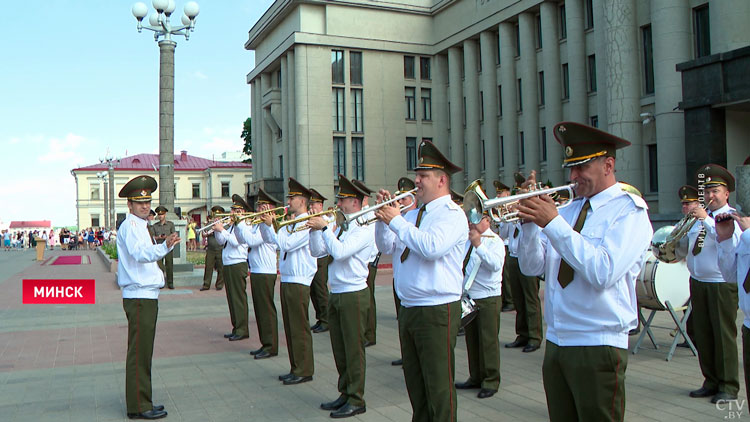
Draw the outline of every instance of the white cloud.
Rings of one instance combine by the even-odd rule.
[[[195,71],[193,74],[194,77],[198,79],[208,79],[208,76],[203,73],[204,72],[199,71]]]
[[[82,146],[90,147],[92,143],[83,137],[69,132],[63,139],[55,138],[49,138],[46,143],[45,149],[41,151],[43,153],[37,156],[37,161],[44,163],[60,162],[71,163],[84,163],[84,156],[80,150]]]

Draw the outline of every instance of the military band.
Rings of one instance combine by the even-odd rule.
[[[206,248],[203,284],[200,290],[202,291],[206,291],[210,289],[214,269],[217,274],[215,285],[216,290],[222,290],[224,285],[223,272],[223,266],[222,253],[223,249],[216,239],[215,234],[213,232],[204,234],[206,241]],[[211,208],[212,214],[223,213],[225,212],[224,208],[220,206],[215,206]]]

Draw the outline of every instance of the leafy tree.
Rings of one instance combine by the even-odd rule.
[[[244,140],[244,144],[243,151],[246,155],[251,156],[252,154],[252,145],[251,122],[251,117],[249,117],[244,121],[242,133],[240,137]],[[252,160],[252,158],[249,158],[243,161],[249,164]]]

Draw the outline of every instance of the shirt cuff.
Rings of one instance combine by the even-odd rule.
[[[560,237],[565,234],[567,230],[572,230],[572,227],[566,222],[562,216],[558,215],[547,224],[547,226],[540,230],[549,238],[554,239]],[[524,224],[524,232],[526,232],[528,226]]]

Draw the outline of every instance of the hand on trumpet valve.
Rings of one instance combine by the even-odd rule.
[[[266,224],[266,225],[270,226],[273,224],[274,216],[272,213],[264,213],[259,216],[259,217],[262,223]],[[262,211],[266,211],[269,209],[264,207],[260,210]]]
[[[318,217],[312,217],[306,222],[306,226],[313,230],[320,230],[324,228],[324,227],[328,225],[328,221],[321,216],[316,216]]]
[[[703,207],[699,206],[698,206],[694,208],[689,212],[692,216],[701,220],[705,219],[708,215],[706,211]]]
[[[557,205],[553,199],[548,195],[541,195],[521,200],[517,206],[518,216],[525,222],[532,222],[543,228],[553,219],[558,215]]]
[[[212,228],[214,232],[218,232],[223,231],[225,230],[222,222],[220,221],[222,220],[218,220],[213,223]]]
[[[532,170],[528,177],[526,179],[521,185],[521,190],[520,188],[519,193],[523,193],[528,192],[535,189],[537,185],[536,176],[536,171]]]

